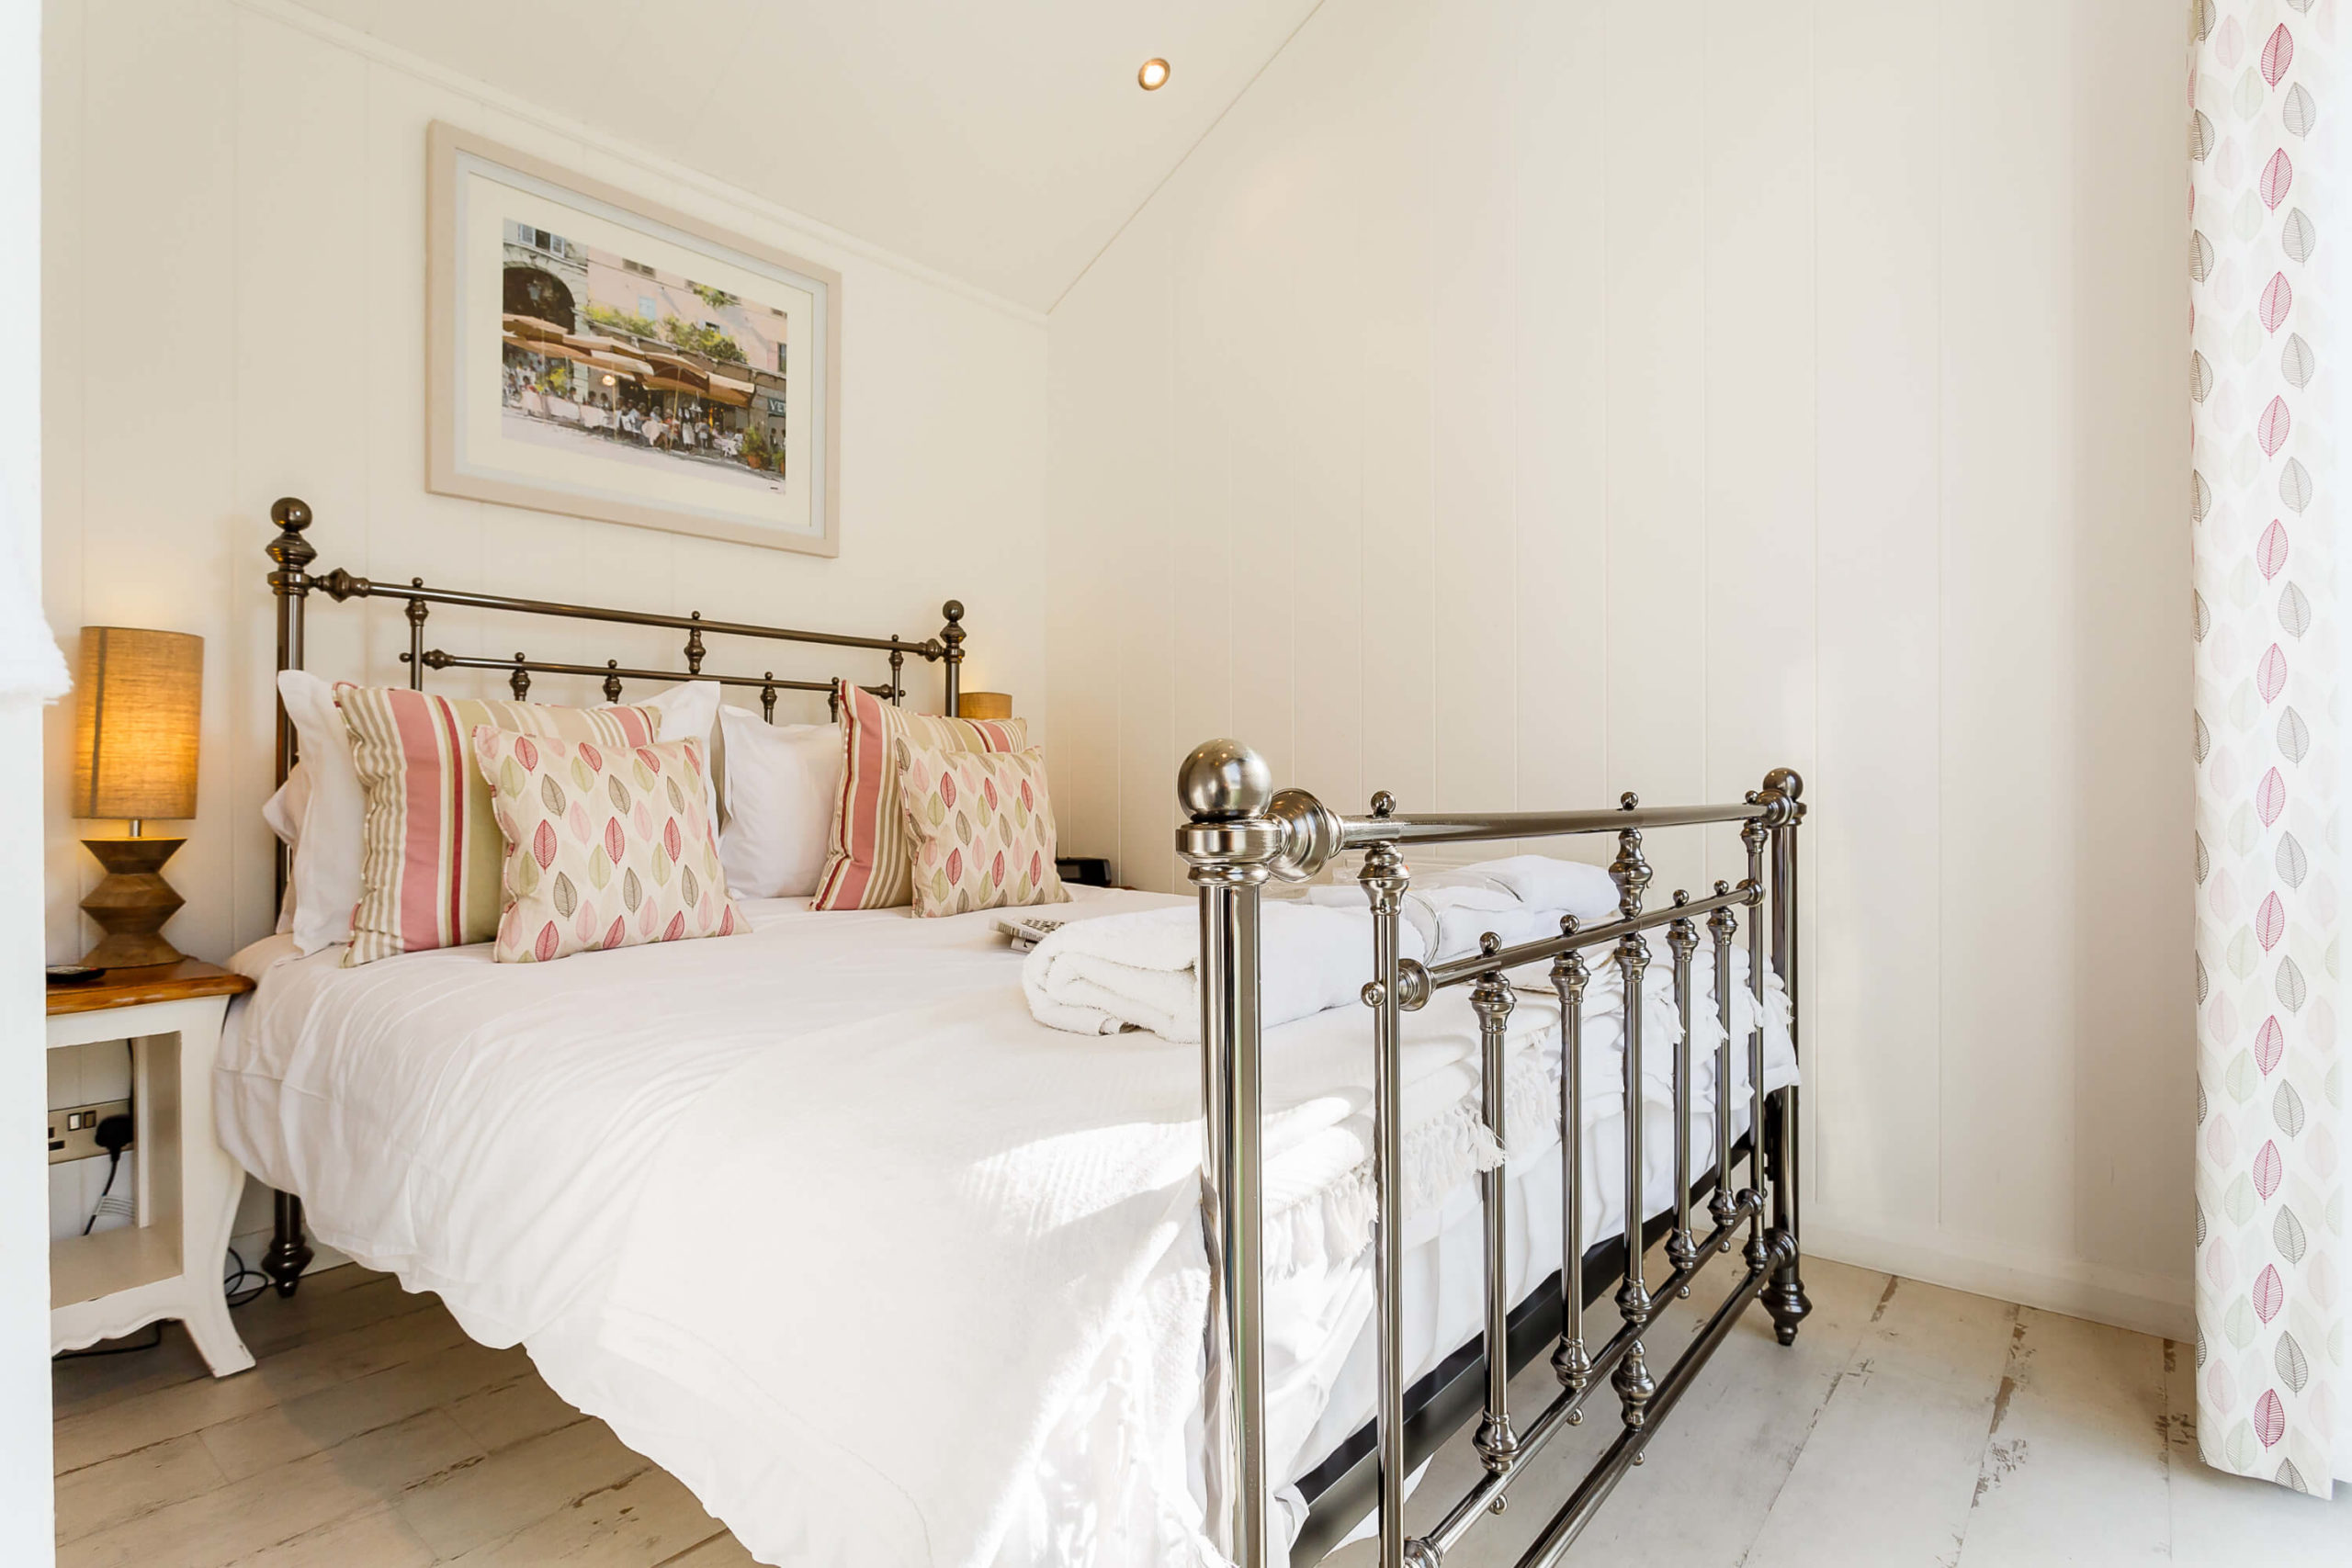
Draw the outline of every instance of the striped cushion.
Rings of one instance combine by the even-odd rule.
[[[504,900],[501,874],[504,842],[493,812],[492,792],[479,773],[469,746],[472,730],[481,726],[627,749],[651,743],[659,735],[660,713],[646,705],[582,708],[494,700],[446,698],[401,688],[364,688],[343,683],[336,693],[365,798],[360,896],[343,964],[350,967],[403,953],[486,942],[495,936]]]
[[[904,825],[899,773],[904,745],[955,751],[1014,752],[1027,750],[1025,720],[983,721],[909,714],[845,682],[838,683],[844,761],[826,861],[811,907],[820,910],[900,908],[912,903],[911,858]]]

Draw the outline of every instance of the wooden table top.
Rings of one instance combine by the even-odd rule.
[[[209,996],[232,996],[254,989],[254,982],[242,975],[200,960],[184,959],[173,964],[108,969],[94,979],[68,985],[51,984],[47,987],[47,1014],[54,1016]]]

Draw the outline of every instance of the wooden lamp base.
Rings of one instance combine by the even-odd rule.
[[[161,868],[184,843],[185,839],[135,837],[81,840],[108,874],[79,906],[106,933],[82,962],[98,968],[134,967],[175,963],[184,956],[159,932],[185,901],[161,874]]]

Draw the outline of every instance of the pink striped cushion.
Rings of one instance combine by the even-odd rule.
[[[845,682],[839,682],[844,762],[826,861],[811,907],[819,910],[901,908],[912,903],[911,857],[904,824],[899,773],[906,745],[952,751],[1015,752],[1028,749],[1025,720],[984,721],[910,714]]]
[[[652,743],[659,736],[660,713],[649,706],[573,707],[481,699],[451,699],[401,688],[364,688],[345,683],[336,687],[337,703],[352,739],[353,761],[365,794],[360,896],[343,964],[351,967],[399,953],[492,941],[505,902],[500,876],[505,844],[494,816],[492,795],[471,755],[470,736],[479,726],[626,749]]]

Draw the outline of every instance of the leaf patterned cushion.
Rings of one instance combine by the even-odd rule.
[[[546,962],[581,952],[747,931],[749,923],[728,897],[707,804],[705,743],[697,739],[613,748],[480,726],[471,734],[476,761],[491,789],[496,822],[505,840],[502,875],[507,902],[498,926],[493,958],[502,963]]]
[[[910,856],[912,910],[917,917],[945,916],[989,908],[1068,901],[1056,864],[1056,831],[1043,754],[1035,749],[1004,753],[926,748],[899,742],[900,800]]]
[[[501,887],[502,846],[488,788],[474,765],[469,737],[479,726],[592,743],[606,752],[652,742],[661,735],[662,711],[650,705],[572,706],[482,699],[454,699],[407,689],[362,687],[343,682],[334,691],[364,799],[359,897],[343,964],[352,967],[398,953],[486,942],[493,938],[506,901]]]
[[[1014,753],[1027,747],[1025,720],[982,721],[909,713],[842,681],[837,686],[844,760],[825,862],[810,908],[822,910],[893,908],[910,903],[909,841],[902,831],[898,747],[902,743],[927,749]]]

